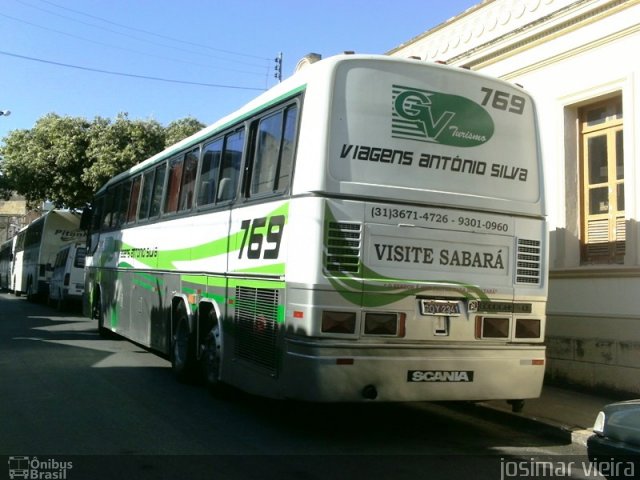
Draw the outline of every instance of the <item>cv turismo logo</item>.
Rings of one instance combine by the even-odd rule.
[[[394,85],[392,91],[393,106],[392,119],[392,137],[397,138],[408,139],[459,147],[471,147],[480,145],[487,142],[492,136],[494,132],[494,123],[491,117],[483,107],[465,97],[402,86]]]

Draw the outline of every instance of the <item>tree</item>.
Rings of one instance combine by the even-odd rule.
[[[116,174],[126,170],[163,149],[165,141],[165,132],[162,126],[156,121],[130,120],[126,114],[119,114],[114,123],[110,121],[99,117],[95,119],[92,127],[89,132],[89,143],[87,152],[88,164],[85,168],[81,178],[95,192],[110,178]]]
[[[12,131],[5,139],[5,145],[2,149],[3,160],[2,165],[2,174],[13,189],[24,196],[30,206],[34,207],[47,199],[51,201],[57,206],[77,206],[91,195],[92,189],[84,183],[81,175],[87,162],[86,152],[88,145],[87,133],[91,124],[82,118],[61,117],[55,114],[49,114],[37,121],[33,129]]]
[[[171,122],[166,128],[166,132],[165,147],[170,146],[186,138],[204,128],[206,126],[193,117],[189,117]]]
[[[155,120],[131,120],[126,113],[120,113],[114,121],[97,116],[92,122],[82,118],[63,116],[51,113],[39,119],[31,130],[13,130],[4,139],[4,145],[0,147],[0,196],[16,192],[24,196],[32,209],[47,199],[57,207],[80,208],[90,201],[92,196],[109,178],[127,169],[162,150],[168,142],[172,144],[201,129],[203,125],[192,117],[175,121],[165,129]]]
[[[2,158],[0,158],[0,199],[5,201],[10,199],[12,194],[16,190],[13,186],[10,178],[5,175],[1,172],[1,166]]]

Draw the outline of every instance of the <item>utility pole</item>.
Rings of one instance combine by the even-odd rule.
[[[282,52],[279,52],[278,56],[274,59],[275,65],[274,71],[275,70],[274,76],[280,83],[282,80],[282,68],[283,56]]]

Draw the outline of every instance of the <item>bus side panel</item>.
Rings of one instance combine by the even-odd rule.
[[[16,295],[18,295],[24,292],[26,288],[26,283],[24,275],[24,250],[19,250],[14,254],[14,258],[12,270],[12,281],[11,290],[13,290]]]
[[[286,298],[285,297],[284,280],[287,268],[287,258],[289,231],[289,201],[277,201],[232,210],[228,259],[229,282],[227,291],[228,305],[228,315],[224,327],[224,356],[222,376],[224,380],[250,392],[275,397],[278,388],[277,381],[282,362],[282,352]]]
[[[223,359],[221,377],[223,381],[250,393],[271,397],[282,397],[282,384],[279,382],[284,360],[284,340],[285,330],[284,319],[285,291],[283,282],[245,278],[229,280],[228,320],[223,324]]]

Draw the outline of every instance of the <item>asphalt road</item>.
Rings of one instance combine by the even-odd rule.
[[[74,312],[59,313],[52,308],[0,293],[0,461],[4,455],[6,468],[0,463],[0,476],[24,473],[25,464],[41,478],[90,479],[98,478],[133,479],[245,479],[415,479],[594,478],[603,478],[584,474],[585,450],[553,430],[472,404],[445,403],[369,404],[315,404],[268,400],[238,393],[215,398],[199,385],[183,385],[174,380],[168,361],[124,339],[100,339],[95,323]],[[533,476],[541,459],[548,459],[559,475]]]

